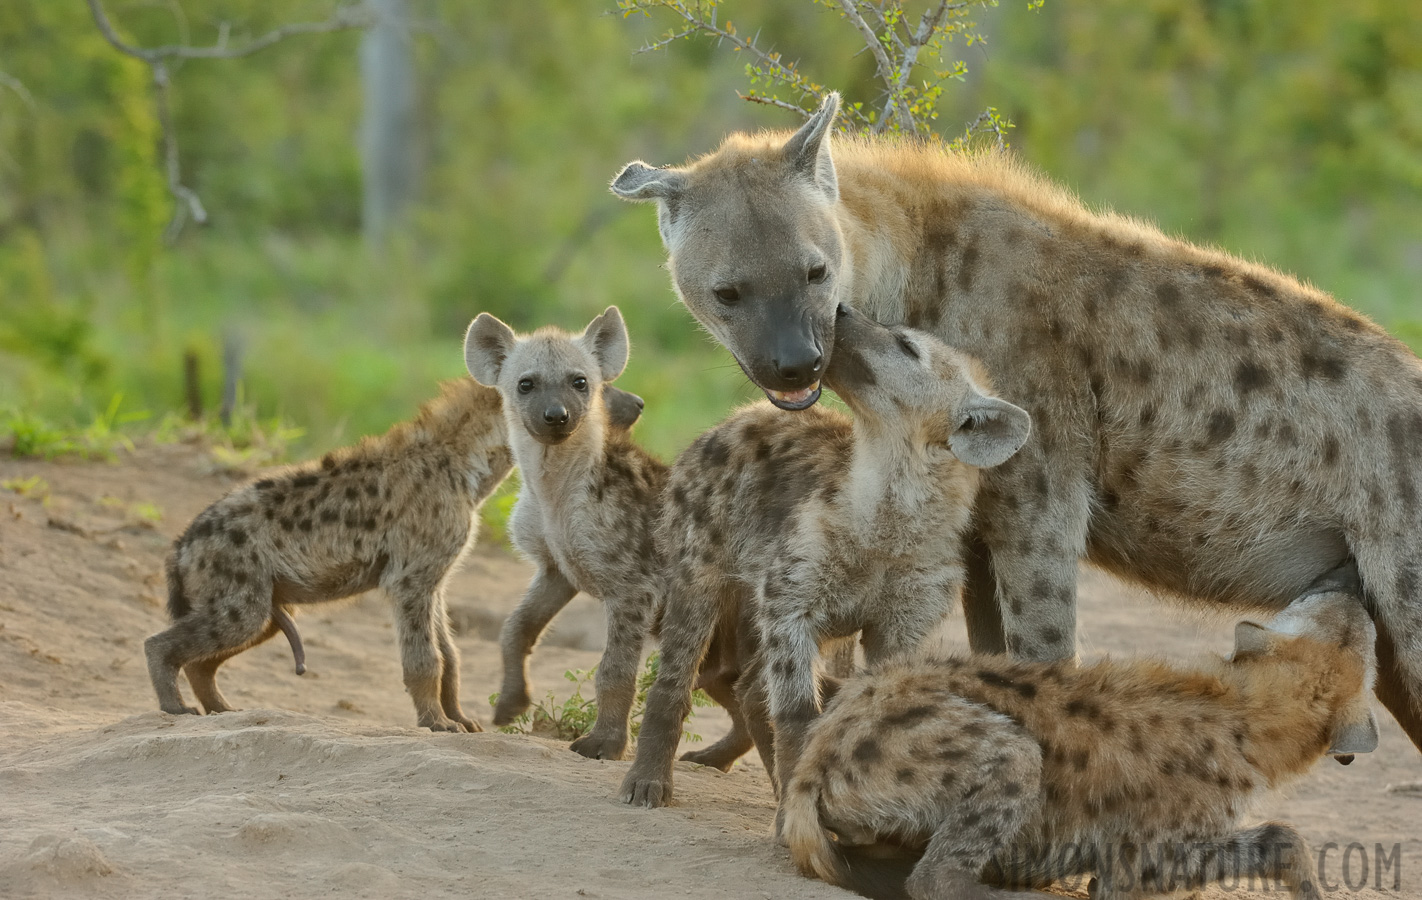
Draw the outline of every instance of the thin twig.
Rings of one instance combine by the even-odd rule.
[[[170,243],[176,240],[189,216],[197,225],[207,222],[207,213],[197,193],[182,183],[179,148],[171,112],[171,77],[167,61],[173,59],[230,59],[250,55],[266,49],[288,37],[303,34],[326,33],[363,27],[370,24],[370,17],[362,8],[348,5],[339,7],[328,21],[295,23],[277,28],[249,42],[234,47],[228,44],[230,30],[226,21],[220,25],[217,43],[207,47],[194,47],[184,44],[142,48],[126,43],[118,34],[99,0],[87,0],[95,24],[108,43],[121,53],[141,60],[150,67],[154,88],[155,106],[163,143],[164,161],[168,190],[176,200],[173,215],[164,231],[164,239]],[[174,6],[180,32],[186,35],[187,28],[179,7]]]
[[[813,115],[815,111],[775,98],[757,94],[745,94],[738,91],[737,94],[740,99],[776,107],[795,112],[800,114],[807,119]]]
[[[35,107],[35,102],[32,96],[22,82],[6,73],[0,71],[0,86],[7,88],[15,94],[33,110]]]
[[[859,32],[875,58],[878,75],[887,85],[892,85],[894,68],[886,53],[878,34],[864,19],[855,0],[838,0],[844,15]]]
[[[773,68],[783,80],[794,82],[797,74],[791,69],[780,63],[777,57],[763,51],[752,42],[747,42],[731,32],[707,20],[702,19],[676,6],[666,6],[687,21],[690,27],[684,31],[661,41],[650,43],[638,49],[637,53],[649,52],[658,49],[674,40],[699,32],[708,34],[729,43],[737,49],[753,56],[763,65]]]
[[[228,30],[225,25],[221,28],[217,43],[206,47],[196,47],[185,45],[166,45],[150,48],[141,48],[126,43],[119,37],[103,9],[100,0],[88,0],[89,8],[102,35],[118,51],[151,63],[171,58],[188,59],[229,59],[250,55],[264,50],[286,38],[298,35],[325,33],[366,27],[371,24],[370,17],[362,6],[346,5],[339,7],[328,20],[318,22],[294,23],[278,27],[244,44],[230,47],[227,42]]]

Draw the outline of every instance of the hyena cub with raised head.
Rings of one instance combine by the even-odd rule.
[[[513,543],[538,568],[525,596],[500,632],[505,674],[493,721],[506,725],[530,706],[527,659],[551,619],[581,590],[605,602],[608,641],[596,674],[597,720],[589,733],[571,743],[572,750],[590,758],[621,759],[629,741],[629,720],[641,650],[652,618],[658,572],[652,535],[667,466],[636,445],[626,432],[610,429],[601,386],[621,375],[629,355],[629,338],[620,311],[612,305],[578,336],[550,327],[520,337],[498,319],[484,312],[471,324],[465,342],[466,364],[474,378],[502,393],[511,449],[523,483],[509,524]]]
[[[176,676],[183,669],[200,705],[210,714],[233,709],[215,685],[216,670],[224,661],[283,630],[293,645],[299,675],[304,671],[304,654],[287,607],[340,599],[380,586],[393,599],[405,681],[421,725],[437,731],[480,731],[479,725],[463,713],[459,701],[459,657],[447,623],[443,587],[450,573],[476,539],[478,508],[513,467],[498,393],[468,378],[444,383],[440,397],[425,404],[413,420],[311,462],[289,466],[233,491],[200,513],[177,540],[167,561],[168,609],[174,625],[145,641],[149,673],[164,712],[197,714],[182,699]],[[609,399],[628,427],[641,412],[641,399],[629,394]]]
[[[1373,681],[1374,626],[1364,607],[1356,568],[1351,561],[1322,577],[1265,627],[1246,621],[1237,625],[1235,655],[1188,669],[1152,660],[1110,661],[1079,667],[1067,662],[1033,663],[983,656],[891,665],[848,682],[817,723],[784,797],[785,829],[793,857],[805,873],[884,897],[904,889],[915,900],[979,897],[981,880],[1035,888],[1067,876],[1095,875],[1094,900],[1143,896],[1202,887],[1208,882],[1262,878],[1301,897],[1318,897],[1300,834],[1284,824],[1239,828],[1250,800],[1303,774],[1326,752],[1344,762],[1377,746],[1377,731],[1367,700]],[[876,865],[867,849],[891,844],[921,857],[904,884],[873,883],[856,870],[856,857]]]
[[[737,687],[742,714],[772,775],[791,772],[806,730],[821,708],[815,670],[822,644],[862,630],[861,643],[870,664],[913,652],[957,599],[963,575],[958,544],[971,515],[979,468],[998,465],[1011,457],[1028,437],[1030,420],[1023,410],[982,392],[971,362],[924,332],[884,326],[841,306],[827,383],[850,405],[854,420],[819,406],[789,415],[766,405],[749,406],[701,437],[677,460],[668,483],[659,546],[667,571],[660,674],[649,696],[635,762],[621,788],[624,802],[657,807],[671,799],[673,758],[698,666],[718,630],[741,627],[740,640],[760,645]]]

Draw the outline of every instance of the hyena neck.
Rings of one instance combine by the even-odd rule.
[[[885,528],[923,530],[946,534],[956,533],[966,521],[966,511],[972,505],[945,501],[945,492],[955,481],[951,470],[958,468],[950,459],[946,462],[931,457],[929,450],[905,423],[876,421],[872,416],[856,416],[853,427],[854,440],[850,465],[840,497],[844,521],[850,522],[856,534],[876,543],[882,541]]]
[[[514,422],[509,424],[514,458],[519,468],[524,490],[529,490],[545,510],[559,510],[569,499],[584,496],[587,484],[596,476],[599,465],[603,461],[607,427],[602,408],[598,407],[589,410],[580,426],[571,436],[560,444],[550,445],[540,443]]]
[[[413,419],[395,426],[383,436],[365,440],[353,453],[374,458],[405,459],[423,455],[443,458],[452,465],[476,500],[486,498],[509,473],[513,464],[508,444],[508,432],[497,391],[466,378],[443,382],[439,397],[425,403]]]

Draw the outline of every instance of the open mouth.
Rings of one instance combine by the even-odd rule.
[[[785,392],[763,389],[771,403],[780,409],[794,411],[803,410],[815,404],[821,395],[820,382],[816,381],[808,387],[798,391]]]

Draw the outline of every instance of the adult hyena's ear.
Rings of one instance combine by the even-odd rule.
[[[837,178],[827,138],[832,128],[840,103],[839,93],[832,91],[826,95],[820,107],[784,146],[783,153],[795,171],[809,178],[825,195],[830,202],[838,201]]]
[[[481,313],[471,324],[466,334],[464,348],[466,367],[472,377],[481,384],[492,387],[496,386],[505,360],[518,340],[510,327],[489,313]]]
[[[597,361],[603,381],[611,381],[620,375],[626,365],[629,354],[629,337],[624,321],[619,309],[614,304],[591,322],[579,340],[582,345]]]
[[[633,161],[625,166],[612,182],[610,188],[613,193],[624,199],[634,201],[673,201],[683,190],[686,183],[686,176],[677,169],[652,167],[641,161]]]
[[[1023,445],[1030,435],[1031,419],[1026,411],[1006,401],[974,392],[959,413],[948,441],[950,450],[962,462],[981,468],[990,468],[1001,464],[1013,456]]]

